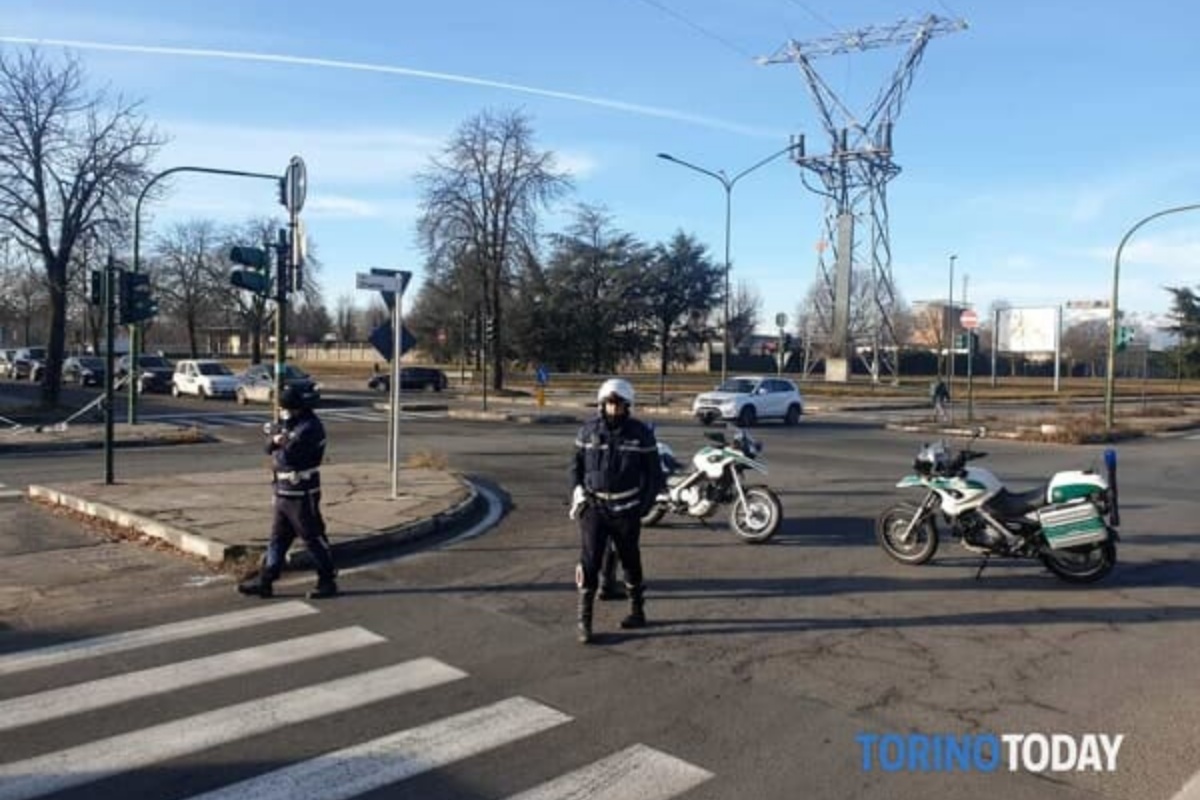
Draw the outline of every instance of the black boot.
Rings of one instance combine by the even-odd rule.
[[[578,593],[578,599],[577,640],[582,644],[588,644],[592,642],[592,622],[595,591],[580,589]]]
[[[237,588],[239,593],[250,596],[255,596],[266,599],[273,597],[273,582],[269,579],[260,574],[240,582]]]
[[[334,579],[331,577],[327,578],[319,578],[317,584],[314,589],[310,590],[306,595],[308,599],[325,599],[334,597],[339,594],[339,589]]]
[[[647,623],[644,611],[644,585],[627,586],[629,592],[630,602],[630,613],[620,623],[621,628],[626,629],[644,628]]]

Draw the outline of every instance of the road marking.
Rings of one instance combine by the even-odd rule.
[[[568,715],[523,697],[516,697],[327,754],[189,799],[194,800],[344,800],[455,762],[571,721]]]
[[[643,800],[665,800],[687,791],[713,777],[712,773],[675,757],[644,745],[638,744],[524,792],[511,796],[508,800],[620,800],[633,797]]]
[[[1192,776],[1179,792],[1170,799],[1172,800],[1200,800],[1200,772]]]
[[[379,701],[464,678],[466,673],[431,658],[423,658],[226,707],[44,755],[0,766],[0,800],[27,800],[231,742]]]
[[[199,618],[122,633],[71,642],[0,656],[0,676],[120,652],[241,628],[318,613],[314,607],[301,602],[290,601],[284,603],[264,605],[258,608]]]
[[[352,627],[219,654],[64,687],[0,702],[0,731],[119,704],[127,701],[325,656],[387,641],[382,637],[360,627]]]

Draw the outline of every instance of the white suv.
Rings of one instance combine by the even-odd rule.
[[[203,399],[214,397],[234,397],[239,384],[238,379],[226,365],[217,360],[182,360],[177,362],[172,380],[172,393],[176,398],[183,394],[194,394]]]
[[[706,426],[719,419],[735,421],[740,427],[750,427],[760,420],[770,418],[779,419],[788,425],[796,425],[803,413],[803,399],[796,385],[790,380],[774,377],[754,376],[730,377],[714,391],[699,394],[693,402],[692,413]]]

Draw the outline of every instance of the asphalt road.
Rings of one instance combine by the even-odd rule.
[[[239,628],[223,626],[172,645],[121,651],[11,674],[0,682],[0,700],[302,636],[360,626],[383,640],[280,668],[124,700],[112,708],[78,712],[0,733],[0,797],[33,796],[7,789],[15,775],[60,775],[49,754],[182,719],[179,731],[203,728],[192,716],[211,711],[221,736],[194,751],[164,753],[130,777],[102,777],[114,756],[78,748],[71,758],[98,757],[97,781],[66,790],[62,797],[188,797],[344,747],[518,696],[534,703],[546,728],[363,797],[507,797],[617,754],[639,753],[659,788],[691,798],[917,798],[1170,798],[1196,770],[1200,687],[1193,660],[1200,627],[1194,468],[1200,442],[1187,439],[1136,442],[1120,447],[1124,539],[1116,572],[1098,587],[1069,587],[1032,562],[995,563],[976,581],[977,559],[945,543],[934,564],[912,569],[889,561],[873,542],[872,519],[899,495],[892,485],[907,469],[920,439],[882,430],[870,420],[810,417],[797,429],[757,428],[788,517],[780,534],[765,546],[742,545],[716,520],[712,529],[682,521],[645,532],[649,629],[619,633],[621,608],[605,603],[598,612],[599,645],[585,648],[573,641],[575,535],[566,516],[565,470],[574,427],[500,424],[431,418],[405,420],[402,449],[434,451],[499,494],[507,512],[494,528],[452,546],[345,573],[347,596],[306,615]],[[26,653],[33,646],[284,604],[246,604],[204,567],[140,545],[104,543],[69,521],[17,504],[0,504],[0,586],[36,583],[48,599],[0,616],[0,654]],[[1117,773],[901,772],[863,771],[857,733],[1124,733]],[[425,657],[466,674],[409,694],[383,696],[356,709],[337,707],[319,720],[252,725],[257,713],[237,703],[348,678],[355,687],[369,671]],[[117,477],[251,466],[260,463],[256,431],[229,425],[230,442],[118,454]],[[1056,470],[1099,465],[1101,448],[1063,448],[988,441],[988,466],[1017,489],[1030,488]],[[0,481],[12,485],[98,477],[99,452],[3,458]],[[383,460],[382,422],[348,417],[330,422],[332,458]],[[659,423],[659,434],[684,458],[703,440],[694,424]],[[168,736],[160,732],[117,753],[138,751]],[[675,796],[638,787],[625,796]],[[229,741],[239,724],[252,732]]]

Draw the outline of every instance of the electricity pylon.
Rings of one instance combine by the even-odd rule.
[[[794,63],[801,68],[830,144],[829,155],[806,155],[803,135],[794,136],[793,161],[802,168],[802,181],[806,188],[825,197],[824,241],[827,245],[819,250],[818,263],[826,302],[816,302],[818,326],[826,344],[826,381],[847,381],[856,344],[869,344],[872,355],[869,365],[874,381],[885,371],[896,375],[898,346],[894,322],[896,300],[891,271],[891,252],[886,187],[901,169],[892,159],[892,130],[927,44],[933,37],[965,30],[966,22],[929,15],[919,20],[902,20],[890,26],[873,26],[803,43],[790,39],[773,55],[759,58],[759,64]],[[812,60],[825,56],[842,55],[907,43],[905,55],[864,115],[856,115],[834,92],[816,70]],[[855,309],[860,319],[851,324],[852,268],[863,261],[856,257],[855,219],[865,219],[869,228],[869,260],[872,284],[869,288],[868,308]],[[810,184],[805,175],[813,173],[820,184]]]

